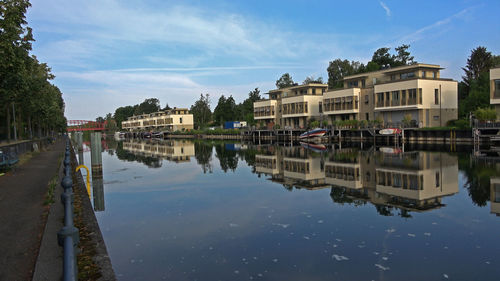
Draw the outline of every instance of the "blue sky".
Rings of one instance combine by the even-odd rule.
[[[244,100],[250,90],[259,87],[262,93],[274,88],[275,80],[288,71],[297,83],[309,76],[328,78],[326,70],[329,61],[338,58],[368,62],[376,48],[411,44],[410,51],[418,62],[439,64],[446,68],[441,76],[461,80],[462,69],[472,49],[480,45],[485,46],[495,54],[500,54],[500,23],[498,16],[500,1],[493,0],[425,1],[368,0],[362,1],[210,1],[64,0],[33,0],[27,16],[28,23],[33,28],[36,41],[33,52],[40,60],[49,64],[57,78],[53,81],[64,93],[67,119],[92,119],[114,111],[117,107],[136,104],[151,96],[159,98],[162,106],[188,107],[196,101],[201,93],[209,93],[214,109],[221,94],[234,96],[237,102]]]

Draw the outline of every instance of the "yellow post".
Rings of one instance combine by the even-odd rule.
[[[87,173],[86,176],[86,185],[89,198],[90,198],[90,184],[89,169],[84,165],[79,165],[76,169],[75,171],[78,172],[81,168],[85,168]]]

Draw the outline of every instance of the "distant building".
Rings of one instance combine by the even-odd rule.
[[[490,104],[494,106],[496,111],[497,120],[500,120],[500,67],[498,67],[490,69]]]
[[[269,91],[269,99],[254,102],[254,119],[270,127],[277,124],[282,127],[301,128],[307,127],[309,121],[313,119],[331,124],[340,120],[365,120],[370,121],[378,119],[387,125],[401,123],[405,117],[409,117],[414,126],[425,127],[446,126],[447,122],[458,118],[458,82],[451,79],[444,79],[440,77],[441,66],[429,64],[414,64],[343,77],[343,89],[328,89],[326,84],[310,84]]]
[[[162,130],[173,131],[192,130],[194,127],[193,119],[193,115],[189,113],[188,108],[174,108],[170,110],[162,111],[153,113],[134,116],[128,117],[127,121],[122,121],[122,128],[131,131],[139,131]]]

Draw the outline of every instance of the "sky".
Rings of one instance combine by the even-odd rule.
[[[148,98],[159,98],[161,106],[190,107],[202,94],[210,94],[212,110],[221,95],[232,95],[238,103],[243,101],[250,91],[258,87],[262,94],[275,88],[275,81],[284,73],[290,73],[294,81],[300,83],[308,76],[322,77],[326,82],[328,62],[338,58],[367,63],[375,50],[381,47],[393,48],[403,44],[411,45],[409,50],[418,62],[436,64],[445,67],[440,76],[461,81],[462,69],[471,50],[482,45],[494,54],[500,55],[500,23],[498,16],[500,0],[414,1],[387,0],[341,1],[260,1],[216,0],[212,1],[192,0],[180,1],[158,0],[31,0],[32,5],[27,14],[28,25],[33,28],[35,40],[32,53],[42,62],[47,62],[56,78],[52,82],[61,89],[66,106],[66,117],[71,120],[76,119],[91,120],[115,111],[117,107],[137,104]]]

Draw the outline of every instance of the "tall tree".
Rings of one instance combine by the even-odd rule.
[[[383,47],[376,50],[373,55],[371,61],[376,63],[383,68],[393,66],[395,65],[394,57],[389,54],[389,52],[390,48],[386,47]]]
[[[487,51],[486,47],[480,46],[471,51],[471,54],[467,60],[466,66],[461,69],[466,73],[462,77],[464,83],[467,88],[469,88],[472,80],[477,80],[481,73],[487,72],[493,65],[493,57],[491,52]]]
[[[212,120],[212,112],[210,108],[210,99],[209,94],[204,95],[200,93],[200,98],[191,106],[190,111],[192,115],[193,113],[194,124],[198,129],[203,128]]]
[[[134,106],[126,106],[124,107],[120,107],[116,109],[113,116],[117,124],[120,129],[122,128],[121,125],[123,121],[127,120],[127,118],[133,116],[135,111],[135,110]]]
[[[284,73],[276,82],[276,86],[278,89],[282,89],[288,87],[290,87],[296,85],[293,80],[289,73]]]
[[[255,123],[253,111],[253,103],[261,99],[260,92],[261,91],[257,88],[253,89],[255,90],[249,92],[248,94],[248,98],[244,100],[241,104],[238,104],[237,109],[236,111],[239,113],[238,120],[244,120],[249,124],[253,124]]]
[[[397,54],[393,56],[394,66],[400,66],[412,64],[414,63],[414,57],[410,55],[410,53],[408,50],[410,46],[411,45],[402,44],[404,45],[399,46],[395,48]]]
[[[350,61],[346,60],[336,59],[337,60],[330,61],[327,69],[328,75],[328,87],[332,89],[337,88],[342,88],[343,86],[342,79],[346,76],[354,74],[355,69]]]
[[[145,100],[145,101],[141,103],[135,108],[134,115],[146,114],[160,111],[161,107],[160,106],[160,101],[156,98],[150,98]]]
[[[219,99],[218,103],[215,109],[214,110],[214,120],[217,124],[221,125],[226,121],[234,121],[237,114],[235,114],[236,110],[236,106],[234,98],[230,95],[227,99],[223,94]]]

